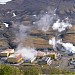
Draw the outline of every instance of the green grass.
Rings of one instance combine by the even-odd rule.
[[[47,65],[43,65],[31,66],[21,66],[17,67],[8,65],[0,65],[0,75],[37,75],[41,74],[52,75],[75,75],[75,72],[72,72],[65,70],[54,68]]]

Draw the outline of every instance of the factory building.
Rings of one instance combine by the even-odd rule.
[[[37,51],[37,58],[41,58],[47,55],[46,54],[46,53],[41,51]]]
[[[1,53],[0,51],[0,56],[3,57],[8,57],[9,56],[9,52],[7,51],[2,51]]]
[[[9,55],[14,53],[14,49],[7,49],[5,50],[0,52],[0,56],[3,57],[8,57]]]
[[[22,57],[21,54],[16,53],[11,55],[7,58],[7,62],[12,63],[18,63],[22,61]]]
[[[55,52],[47,52],[46,55],[50,57],[52,58],[50,59],[57,59],[57,53]]]

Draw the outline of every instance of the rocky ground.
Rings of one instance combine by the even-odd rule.
[[[36,14],[36,15],[45,13],[47,11],[52,12],[51,10],[57,9],[56,12],[58,16],[62,19],[68,16],[70,19],[72,24],[75,25],[75,0],[40,0],[42,1],[38,0],[11,0],[13,1],[9,2],[5,5],[0,5],[0,21],[1,23],[5,22],[9,24],[9,28],[4,28],[4,29],[1,33],[0,31],[1,35],[1,38],[5,37],[3,38],[7,41],[8,41],[6,46],[8,46],[5,48],[9,47],[13,48],[20,42],[19,39],[17,39],[16,35],[20,35],[15,33],[19,33],[19,26],[22,24],[26,26],[32,27],[31,28],[31,30],[26,32],[30,35],[28,37],[33,39],[29,40],[28,40],[27,44],[33,44],[31,43],[35,44],[34,46],[38,48],[51,48],[53,47],[48,44],[48,40],[55,36],[56,35],[56,31],[54,31],[51,29],[45,33],[40,30],[38,30],[36,26],[35,28],[32,23],[37,19],[39,19],[32,16],[32,15]],[[75,35],[74,30],[75,32],[75,27],[72,27],[69,31],[68,29],[68,33],[70,34],[65,35],[63,39],[64,42],[69,42],[75,44],[74,39],[75,41]],[[13,13],[17,14],[16,15],[14,18]],[[73,34],[69,33],[70,32],[72,31]],[[1,30],[3,28],[0,27]],[[4,43],[0,43],[3,44],[4,46]],[[71,39],[70,37],[71,35]]]
[[[22,18],[23,15],[27,14],[31,15],[32,14],[39,14],[41,12],[47,11],[48,10],[57,8],[57,14],[62,18],[66,16],[73,18],[75,18],[74,14],[75,16],[75,0],[40,0],[42,1],[38,0],[11,0],[13,1],[9,2],[5,5],[0,5],[0,21],[6,21],[13,20],[12,15],[13,12],[15,12],[18,16]],[[7,13],[5,12],[7,12],[10,11],[10,15]]]

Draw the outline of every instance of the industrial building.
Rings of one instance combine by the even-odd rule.
[[[3,57],[8,57],[9,55],[14,53],[14,49],[7,49],[5,50],[0,52],[0,56]]]
[[[7,62],[12,63],[18,63],[22,61],[22,57],[21,54],[16,53],[11,55],[7,58]]]
[[[47,56],[51,57],[51,59],[57,59],[57,53],[55,52],[47,52],[47,54],[46,52]]]
[[[8,57],[9,56],[9,52],[7,51],[2,51],[1,53],[0,51],[0,56],[3,57]]]
[[[46,53],[42,51],[37,51],[37,58],[41,58],[47,55],[46,54]]]

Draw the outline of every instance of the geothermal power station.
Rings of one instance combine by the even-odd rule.
[[[73,0],[4,0],[6,1],[1,0],[0,3],[0,64],[5,64],[13,66],[19,66],[17,67],[24,66],[32,66],[37,65],[44,69],[43,67],[45,66],[62,69],[65,70],[69,70],[75,72],[75,1]]]

